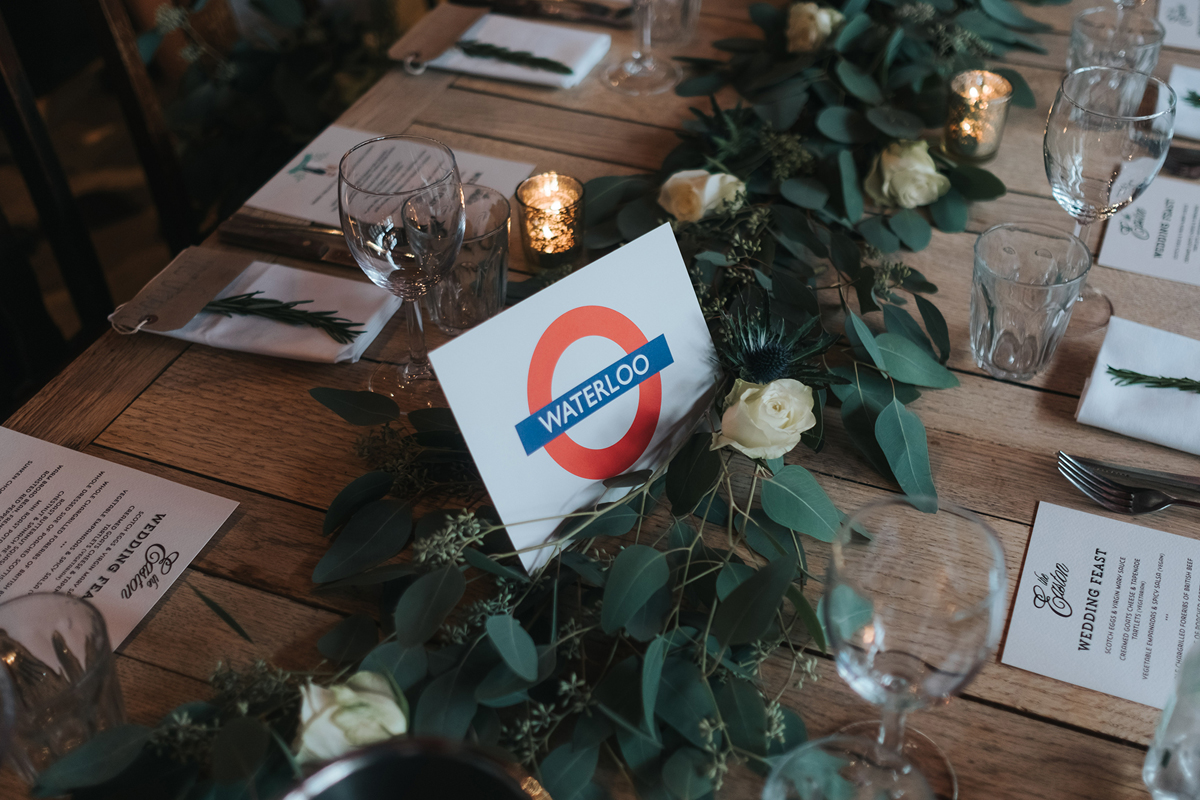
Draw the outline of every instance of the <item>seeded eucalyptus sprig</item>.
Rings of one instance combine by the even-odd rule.
[[[321,311],[297,310],[296,306],[314,302],[309,300],[287,302],[266,298],[257,298],[261,291],[250,293],[232,296],[212,301],[205,305],[201,312],[218,313],[228,316],[240,315],[261,317],[292,325],[302,325],[321,329],[339,344],[350,344],[364,331],[355,329],[363,325],[335,315],[336,311]]]
[[[527,51],[513,51],[501,46],[478,41],[465,39],[457,41],[456,45],[466,56],[476,58],[487,58],[526,67],[550,72],[563,75],[571,75],[574,71],[568,66],[555,60],[537,56]]]
[[[1142,385],[1154,388],[1173,388],[1183,391],[1200,394],[1200,380],[1182,377],[1150,376],[1130,370],[1114,368],[1108,365],[1107,372],[1118,386]]]

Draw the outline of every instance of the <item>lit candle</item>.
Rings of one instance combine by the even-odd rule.
[[[582,254],[582,209],[583,185],[573,177],[554,173],[546,173],[530,177],[519,185],[516,196],[522,213],[522,236],[526,255],[531,264],[540,268],[549,269],[575,264]]]
[[[974,70],[958,74],[951,80],[948,115],[944,136],[944,148],[952,155],[968,161],[984,161],[994,156],[1000,144],[1013,91],[1010,82],[998,74],[982,70]]]

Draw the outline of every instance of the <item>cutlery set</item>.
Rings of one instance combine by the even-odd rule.
[[[1200,478],[1177,474],[1118,465],[1071,455],[1058,450],[1057,461],[1059,472],[1086,496],[1106,509],[1119,513],[1139,515],[1161,510],[1173,505],[1200,508],[1200,500],[1177,497],[1174,493],[1191,493],[1200,499]]]

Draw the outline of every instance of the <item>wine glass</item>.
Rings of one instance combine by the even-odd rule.
[[[884,750],[877,740],[862,736],[836,735],[810,741],[786,754],[776,762],[763,788],[760,800],[933,800],[934,796],[923,776],[901,756]]]
[[[436,189],[457,195],[461,215],[461,181],[451,149],[433,139],[404,135],[378,137],[355,146],[341,158],[338,179],[339,205],[342,227],[350,251],[365,274],[376,284],[403,299],[408,333],[409,358],[398,366],[382,362],[372,374],[368,386],[369,390],[394,397],[415,381],[434,379],[428,356],[418,301],[443,274],[430,268],[441,262],[418,258],[411,248],[402,213],[406,201],[418,193]],[[461,226],[457,237],[461,245]]]
[[[1074,236],[1083,239],[1083,226],[1109,218],[1141,195],[1160,170],[1172,140],[1177,96],[1167,83],[1150,75],[1116,68],[1096,66],[1074,70],[1064,78],[1049,114],[1044,137],[1044,163],[1054,199],[1075,219]],[[1100,291],[1085,287],[1072,313],[1072,323],[1067,335],[1082,335],[1105,327],[1112,312],[1111,302]]]
[[[973,678],[999,642],[1004,620],[1005,564],[1001,543],[992,529],[971,512],[930,498],[895,497],[867,505],[844,521],[832,546],[821,610],[839,674],[862,698],[882,707],[882,722],[853,725],[840,733],[877,732],[881,752],[893,754],[892,772],[899,775],[908,759],[941,796],[957,798],[957,778],[943,752],[932,740],[916,731],[905,731],[906,714],[915,709],[947,701]],[[854,533],[866,535],[852,542]]]
[[[409,245],[423,273],[431,277],[430,286],[441,280],[454,265],[464,239],[466,218],[464,196],[461,185],[448,183],[436,185],[414,194],[405,202],[401,214]]]
[[[604,80],[607,85],[619,92],[630,95],[651,95],[661,93],[673,87],[680,81],[682,74],[678,65],[670,61],[656,58],[650,54],[655,8],[655,0],[633,0],[633,10],[634,24],[638,31],[638,41],[630,58],[609,67],[604,73]]]

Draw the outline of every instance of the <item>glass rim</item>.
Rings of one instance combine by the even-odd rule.
[[[390,134],[372,138],[359,143],[348,150],[339,161],[338,174],[339,184],[344,184],[361,193],[379,197],[400,196],[441,184],[452,178],[457,172],[457,163],[452,149],[443,143],[430,138],[405,134]],[[445,152],[450,157],[450,167],[445,174],[426,186],[400,191],[379,192],[363,188],[345,176],[345,167],[351,155],[361,148],[386,141],[396,141],[403,140],[424,143],[432,146]]]
[[[983,269],[988,274],[1013,285],[1034,288],[1049,288],[1067,286],[1084,281],[1095,263],[1090,250],[1086,243],[1072,233],[1038,222],[1007,222],[994,225],[978,235],[973,248],[975,270]],[[1072,278],[1054,283],[1017,280],[999,273],[981,259],[980,244],[986,236],[1001,229],[1026,230],[1041,235],[1048,235],[1072,240],[1082,249],[1087,261],[1086,267],[1077,275]]]
[[[1140,45],[1136,45],[1133,49],[1140,51],[1152,47],[1161,47],[1165,36],[1165,26],[1154,16],[1138,11],[1134,14],[1144,21],[1151,23],[1151,29],[1156,35],[1158,39]],[[1078,13],[1072,22],[1072,31],[1074,31],[1076,23],[1089,20],[1092,16],[1102,14],[1115,15],[1116,10],[1115,6],[1102,6],[1086,9]]]
[[[1007,566],[1002,542],[997,531],[976,513],[956,504],[926,495],[913,498],[907,495],[892,495],[871,501],[848,514],[839,526],[837,534],[832,543],[832,550],[827,570],[832,569],[841,558],[840,549],[849,544],[855,522],[867,514],[889,506],[902,506],[925,514],[914,502],[918,499],[930,499],[937,502],[937,513],[946,512],[975,524],[983,534],[987,547],[994,559],[994,581],[980,600],[955,612],[954,617],[960,619],[977,614],[998,602],[1002,602],[1007,589]],[[997,626],[997,633],[1002,630],[1004,626]],[[827,586],[833,585],[827,580]]]
[[[569,182],[578,187],[579,193],[578,199],[562,207],[565,209],[578,207],[582,205],[584,197],[584,186],[582,181],[570,175],[551,170],[546,172],[530,176],[522,181],[518,186],[514,195],[521,209],[536,208],[525,201],[522,196],[522,190],[529,184],[536,179],[552,176]]]
[[[115,655],[104,616],[94,604],[83,598],[61,592],[43,592],[25,594],[0,602],[0,615],[6,612],[20,613],[18,606],[25,604],[43,602],[52,597],[57,602],[65,601],[67,605],[83,611],[92,623],[94,630],[100,633],[106,646],[94,664],[86,666],[80,678],[54,697],[70,692],[97,673],[101,671],[108,662],[112,661]]]
[[[1147,73],[1119,68],[1103,66],[1080,67],[1066,74],[1060,84],[1058,95],[1083,112],[1100,118],[1138,122],[1156,119],[1168,114],[1174,114],[1177,106],[1177,95],[1173,88],[1165,81]],[[1107,72],[1141,76],[1167,90],[1169,99],[1168,107],[1148,115],[1118,115],[1108,114],[1090,109],[1071,96],[1067,89],[1067,85],[1071,78],[1087,72],[1097,73],[1102,71]]]
[[[508,228],[511,218],[511,204],[506,196],[500,190],[480,184],[462,184],[464,195],[470,188],[483,190],[492,195],[500,202],[504,203],[505,211],[503,219],[483,233],[469,237],[464,237],[463,244],[478,242],[496,235],[502,227]]]

